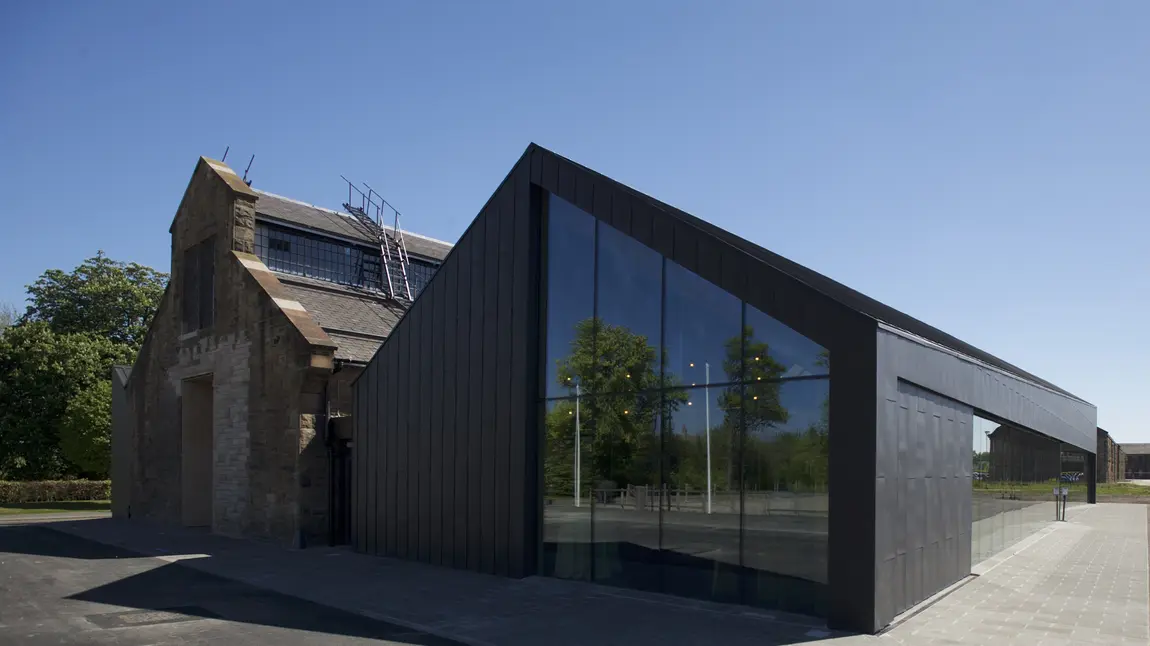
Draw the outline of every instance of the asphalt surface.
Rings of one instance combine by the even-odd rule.
[[[0,526],[0,646],[82,645],[151,646],[210,644],[295,646],[301,644],[390,644],[447,645],[455,642],[186,568],[175,561],[144,556],[52,530],[48,524],[16,524],[10,520]]]

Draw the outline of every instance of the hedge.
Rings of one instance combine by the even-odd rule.
[[[104,500],[110,499],[110,480],[95,481],[85,480],[68,480],[64,481],[0,481],[0,504]]]

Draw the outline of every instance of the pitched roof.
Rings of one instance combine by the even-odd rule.
[[[256,204],[256,213],[261,219],[272,220],[341,237],[353,241],[373,245],[377,240],[371,235],[351,216],[340,212],[309,204],[263,191],[255,190],[258,197]],[[435,260],[443,260],[453,245],[449,243],[408,231],[404,231],[403,236],[408,252],[413,255]]]
[[[284,286],[337,345],[335,359],[366,363],[390,333],[405,311],[405,307],[397,302],[374,292],[302,277],[275,272],[277,277]]]
[[[813,270],[788,259],[699,218],[649,196],[542,147],[531,143],[522,157],[526,159],[539,152],[600,179],[678,220],[705,233],[721,242],[737,249],[814,290],[865,316],[926,339],[1069,397],[1085,402],[1083,399],[1041,378],[930,325],[893,308]]]

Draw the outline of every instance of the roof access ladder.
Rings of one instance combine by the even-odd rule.
[[[362,191],[352,182],[341,175],[341,179],[348,183],[349,199],[343,206],[353,217],[365,234],[375,239],[379,245],[383,270],[381,278],[385,281],[388,294],[394,298],[404,298],[409,301],[414,300],[411,290],[408,274],[408,266],[410,262],[400,223],[400,213],[377,192],[367,184],[363,184],[367,192]],[[384,224],[384,217],[389,211],[394,214],[393,222],[390,232]],[[402,280],[402,292],[396,289]]]

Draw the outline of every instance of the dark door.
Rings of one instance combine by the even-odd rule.
[[[348,544],[350,540],[351,485],[351,458],[352,448],[348,439],[335,439],[332,454],[331,510],[330,545],[337,545]]]

